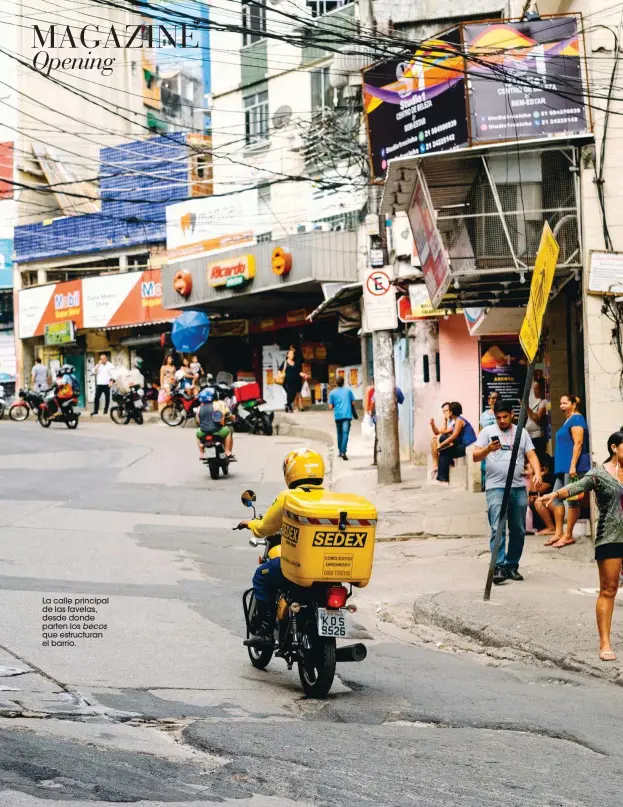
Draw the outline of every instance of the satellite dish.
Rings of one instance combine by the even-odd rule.
[[[293,111],[291,107],[287,105],[283,105],[277,109],[273,116],[273,126],[276,130],[282,128],[288,124],[292,116]]]

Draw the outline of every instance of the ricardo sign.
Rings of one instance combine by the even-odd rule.
[[[212,262],[208,264],[207,272],[208,284],[214,288],[218,288],[227,287],[228,288],[240,286],[247,282],[252,280],[255,276],[255,257],[252,255],[245,255],[230,259]]]

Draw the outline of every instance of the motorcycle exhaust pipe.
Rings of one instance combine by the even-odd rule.
[[[365,645],[361,643],[336,648],[336,662],[362,662],[367,656],[367,649]]]

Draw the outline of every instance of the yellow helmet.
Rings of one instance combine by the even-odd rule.
[[[321,485],[323,481],[325,472],[324,461],[319,453],[310,449],[303,449],[291,452],[285,457],[283,467],[284,479],[289,489],[305,483],[315,485]]]

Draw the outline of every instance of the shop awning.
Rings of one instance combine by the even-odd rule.
[[[314,319],[326,317],[336,314],[340,308],[358,302],[362,295],[362,283],[354,283],[345,285],[322,303],[308,316],[308,320],[313,321]]]

